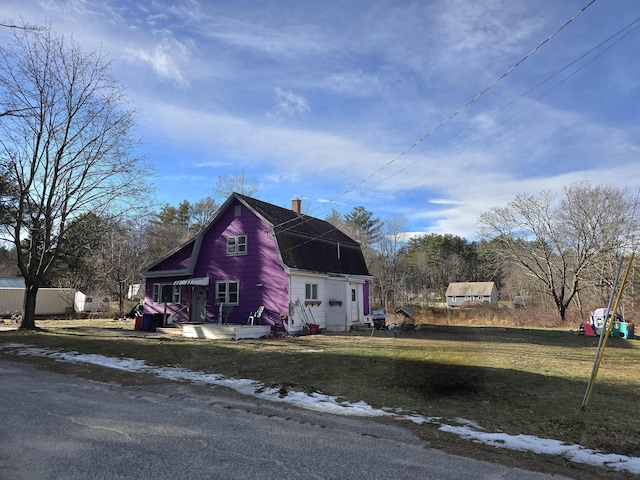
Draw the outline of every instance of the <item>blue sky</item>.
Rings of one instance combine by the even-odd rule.
[[[73,36],[86,52],[102,48],[111,58],[113,75],[126,88],[133,107],[138,110],[138,134],[144,142],[140,151],[156,168],[157,202],[177,205],[183,198],[193,202],[212,194],[218,177],[243,171],[260,181],[257,197],[288,208],[294,195],[302,198],[305,212],[323,219],[334,207],[344,213],[361,204],[383,220],[400,213],[407,218],[407,230],[414,233],[451,233],[471,239],[477,237],[477,216],[495,206],[503,206],[520,192],[536,195],[545,189],[558,190],[577,181],[614,184],[636,191],[640,188],[640,60],[640,3],[635,0],[598,0],[525,60],[518,63],[589,4],[590,0],[549,0],[333,1],[209,1],[1,0],[0,22],[51,23],[57,33]]]

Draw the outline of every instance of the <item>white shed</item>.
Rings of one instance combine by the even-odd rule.
[[[63,288],[39,288],[36,300],[36,309],[35,314],[39,316],[44,315],[60,315],[72,313],[74,308],[74,302],[75,290]],[[22,313],[24,301],[25,288],[24,279],[21,277],[0,277],[0,315],[5,316],[10,316],[13,312]]]

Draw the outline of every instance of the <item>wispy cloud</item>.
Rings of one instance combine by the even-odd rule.
[[[113,74],[126,85],[139,113],[137,124],[148,156],[159,167],[159,197],[172,195],[197,201],[201,192],[175,180],[175,169],[206,171],[213,178],[240,166],[261,180],[260,193],[281,204],[289,201],[294,187],[322,208],[331,209],[322,199],[333,199],[343,212],[359,203],[382,218],[401,212],[409,218],[409,230],[474,236],[477,213],[509,201],[516,194],[560,187],[577,180],[613,183],[636,190],[640,184],[640,170],[635,167],[640,149],[640,112],[634,107],[639,93],[640,63],[628,61],[640,47],[640,37],[633,33],[581,70],[568,71],[515,102],[521,95],[638,16],[629,2],[618,2],[613,6],[596,2],[569,27],[470,106],[457,111],[584,6],[581,1],[551,2],[542,10],[535,3],[504,0],[360,1],[338,4],[310,2],[251,3],[251,9],[230,2],[164,1],[133,3],[116,0],[4,0],[2,16],[39,23],[48,18],[57,32],[74,37],[87,52],[101,48],[113,59]],[[441,128],[424,137],[455,112],[459,112]]]
[[[325,88],[339,93],[357,97],[367,97],[381,92],[384,87],[383,83],[378,75],[374,74],[368,74],[360,70],[353,70],[349,71],[336,72],[329,75],[322,79],[321,85]]]
[[[451,60],[457,66],[468,68],[470,61],[486,63],[487,58],[505,58],[505,54],[522,54],[522,41],[531,38],[532,33],[539,31],[544,25],[543,20],[544,13],[507,0],[454,0],[441,3],[442,9],[434,22],[440,41],[439,47],[443,47],[448,53],[442,58]],[[456,58],[465,57],[465,63],[455,61]]]
[[[284,90],[280,88],[276,88],[275,93],[275,101],[272,110],[272,114],[278,115],[297,116],[301,115],[309,111],[310,109],[304,97],[300,95],[296,94],[289,90]]]
[[[244,19],[239,15],[235,17],[225,16],[208,16],[203,18],[203,22],[199,26],[199,33],[204,36],[241,49],[266,53],[272,55],[290,57],[305,53],[322,51],[326,49],[326,45],[318,38],[308,31],[296,26],[279,25],[277,28],[267,24],[259,18]]]
[[[133,63],[142,62],[150,66],[155,73],[163,79],[167,80],[177,87],[189,87],[189,82],[184,76],[179,64],[188,60],[188,50],[183,44],[173,41],[169,43],[167,42],[148,48],[129,48],[125,51],[129,57],[129,62]]]

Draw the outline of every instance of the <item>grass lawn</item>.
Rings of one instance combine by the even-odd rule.
[[[638,406],[640,402],[640,341],[610,338],[588,408],[580,409],[594,361],[598,338],[575,335],[565,330],[454,326],[427,326],[418,332],[388,332],[334,334],[238,341],[211,341],[125,337],[120,334],[122,329],[132,329],[132,322],[91,320],[72,329],[50,328],[48,322],[39,322],[40,332],[0,332],[0,343],[16,342],[108,356],[137,358],[159,366],[177,365],[189,369],[257,380],[267,385],[309,392],[317,391],[355,402],[362,400],[375,407],[395,407],[431,417],[441,417],[452,425],[460,418],[474,421],[487,431],[531,435],[574,443],[603,452],[640,457]],[[578,478],[632,478],[623,473],[609,473],[603,469],[570,464],[562,459],[510,451],[472,443],[439,431],[432,425],[410,426],[433,447],[526,468],[560,473]],[[113,381],[114,374],[95,367],[57,364],[51,360],[48,367],[101,380]],[[129,383],[154,381],[132,374],[119,380]],[[103,331],[92,329],[91,324],[106,327]]]

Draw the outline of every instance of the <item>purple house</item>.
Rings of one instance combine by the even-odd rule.
[[[171,315],[183,322],[246,325],[250,316],[260,309],[261,317],[254,322],[294,334],[304,332],[308,324],[316,324],[327,331],[348,331],[353,323],[361,321],[369,311],[369,294],[368,283],[371,279],[359,244],[327,222],[300,213],[300,199],[292,199],[292,209],[287,209],[239,194],[233,193],[209,222],[194,238],[144,269],[140,274],[146,280],[144,312]]]

